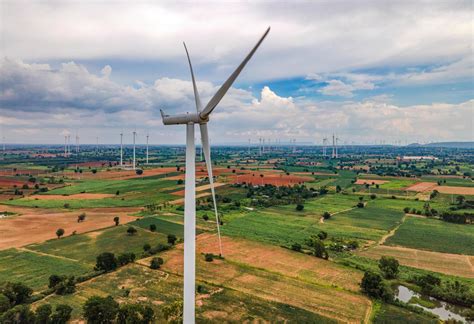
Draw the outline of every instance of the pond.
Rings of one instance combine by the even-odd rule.
[[[395,299],[408,304],[414,305],[421,308],[427,312],[431,313],[438,316],[442,320],[455,320],[460,321],[463,323],[468,323],[467,319],[462,315],[463,307],[458,306],[442,301],[436,299],[430,296],[421,295],[404,286],[400,285],[395,289]],[[420,303],[425,304],[421,305]]]

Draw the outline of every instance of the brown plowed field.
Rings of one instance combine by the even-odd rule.
[[[252,174],[236,175],[229,176],[230,182],[235,183],[245,183],[255,185],[260,185],[269,184],[277,186],[289,186],[297,184],[300,184],[314,180],[312,177],[307,177],[282,174],[263,173],[256,171]],[[261,174],[265,175],[262,177],[259,175]]]
[[[14,212],[20,214],[0,219],[0,250],[15,247],[19,247],[34,243],[42,242],[56,237],[55,233],[58,228],[64,228],[66,236],[71,235],[73,231],[81,233],[107,227],[114,225],[113,219],[116,215],[120,217],[120,223],[127,223],[137,218],[126,214],[130,211],[110,210],[100,212],[88,210],[77,210],[73,212],[67,212],[48,209],[14,207],[2,205],[0,210]],[[87,216],[84,222],[78,223],[76,218],[84,211]],[[136,211],[140,210],[137,207]]]
[[[379,245],[364,251],[359,252],[358,254],[367,257],[378,260],[382,256],[391,256],[395,258],[403,265],[447,274],[471,278],[474,278],[474,256],[461,255],[426,251],[402,247]]]
[[[419,182],[421,183],[417,183],[406,188],[405,190],[419,192],[431,191],[437,187],[437,183],[429,182]]]
[[[298,307],[332,318],[345,323],[360,323],[364,321],[371,304],[370,300],[358,293],[332,287],[331,284],[348,289],[356,289],[361,276],[357,272],[338,267],[333,263],[276,247],[224,237],[224,245],[225,260],[215,260],[211,262],[205,262],[201,252],[217,252],[217,245],[216,238],[208,234],[198,235],[197,246],[198,251],[197,260],[197,278],[265,299]],[[163,254],[164,261],[163,270],[181,274],[183,270],[182,245]],[[149,260],[145,259],[138,262],[148,265]]]

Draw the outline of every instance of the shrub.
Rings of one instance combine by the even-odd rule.
[[[118,302],[115,302],[111,296],[106,297],[92,296],[85,303],[83,307],[83,315],[88,323],[93,323],[110,324],[115,322],[119,308]]]
[[[410,212],[410,208],[408,207],[406,207],[403,209],[404,213],[409,213]]]
[[[174,245],[177,239],[177,237],[173,234],[168,234],[167,239],[168,243],[172,245]]]
[[[136,234],[137,233],[137,229],[135,227],[131,226],[129,226],[127,230],[128,235],[132,235],[131,236]]]
[[[209,220],[209,216],[206,214],[205,213],[202,217],[204,221],[208,221]]]
[[[296,210],[299,211],[303,211],[304,209],[304,205],[302,204],[297,204],[296,206]]]
[[[149,229],[151,232],[155,232],[157,227],[156,226],[155,224],[151,224],[149,225]]]
[[[95,265],[96,270],[111,271],[116,269],[117,267],[117,260],[114,254],[110,252],[102,252],[96,259],[96,267]]]
[[[143,174],[143,170],[141,169],[137,169],[136,172],[137,175],[142,175]]]
[[[327,238],[328,237],[328,233],[324,231],[320,231],[317,235],[320,240],[323,240]]]
[[[145,245],[144,243],[143,249],[145,252],[150,250],[151,249],[151,245],[147,243]]]
[[[326,212],[323,213],[323,217],[324,219],[328,219],[332,216],[331,215],[330,213],[326,211]]]
[[[364,206],[365,206],[363,202],[358,202],[356,206],[359,208],[364,208]]]
[[[133,263],[135,261],[136,257],[134,253],[122,253],[117,257],[117,261],[120,266],[121,266],[125,265],[129,263]]]
[[[301,244],[297,243],[293,243],[291,246],[291,249],[295,251],[299,251],[297,252],[301,251],[302,247]]]
[[[376,199],[376,195],[375,194],[371,194],[370,197],[372,200],[375,199]]]
[[[380,299],[387,302],[393,300],[393,293],[389,286],[385,284],[382,278],[379,274],[372,272],[366,271],[362,279],[361,284],[362,291],[371,297],[375,298]]]
[[[208,262],[212,262],[214,257],[213,254],[209,253],[206,253],[205,256],[205,261]]]
[[[64,229],[61,228],[57,229],[56,234],[56,235],[58,238],[59,240],[60,238],[60,237],[64,235],[65,232]]]
[[[155,257],[151,260],[150,264],[150,268],[153,269],[159,269],[164,262],[162,258],[160,257]]]
[[[393,279],[397,277],[399,270],[399,262],[395,258],[386,256],[382,256],[380,260],[379,261],[378,266],[379,268],[387,279]]]
[[[117,216],[116,217],[115,216],[113,220],[115,224],[115,226],[118,226],[120,222],[120,218],[121,217]]]
[[[69,321],[71,317],[72,309],[69,305],[61,304],[57,306],[56,305],[56,309],[54,313],[52,314],[51,319],[51,323],[56,324],[65,324]]]

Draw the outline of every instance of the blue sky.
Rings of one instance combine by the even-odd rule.
[[[472,5],[470,1],[390,2],[370,1],[350,2],[344,1],[320,2],[294,1],[290,3],[265,1],[221,3],[212,2],[186,3],[123,2],[116,1],[92,2],[2,1],[0,31],[0,124],[2,133],[13,143],[62,143],[65,134],[79,134],[84,143],[93,143],[98,135],[103,143],[116,143],[120,132],[138,129],[140,141],[149,133],[151,143],[162,144],[184,143],[184,131],[178,127],[163,127],[158,109],[174,112],[193,111],[193,94],[182,41],[187,41],[203,101],[209,98],[239,63],[267,27],[273,27],[269,35],[215,112],[209,127],[215,143],[244,142],[261,138],[320,143],[323,137],[336,133],[346,142],[369,143],[382,140],[389,142],[473,141],[474,68],[472,44]]]

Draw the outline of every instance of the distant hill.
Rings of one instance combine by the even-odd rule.
[[[413,146],[432,147],[436,147],[455,148],[461,148],[474,149],[474,142],[435,142],[437,143],[422,144],[414,143],[409,145],[409,146]]]

